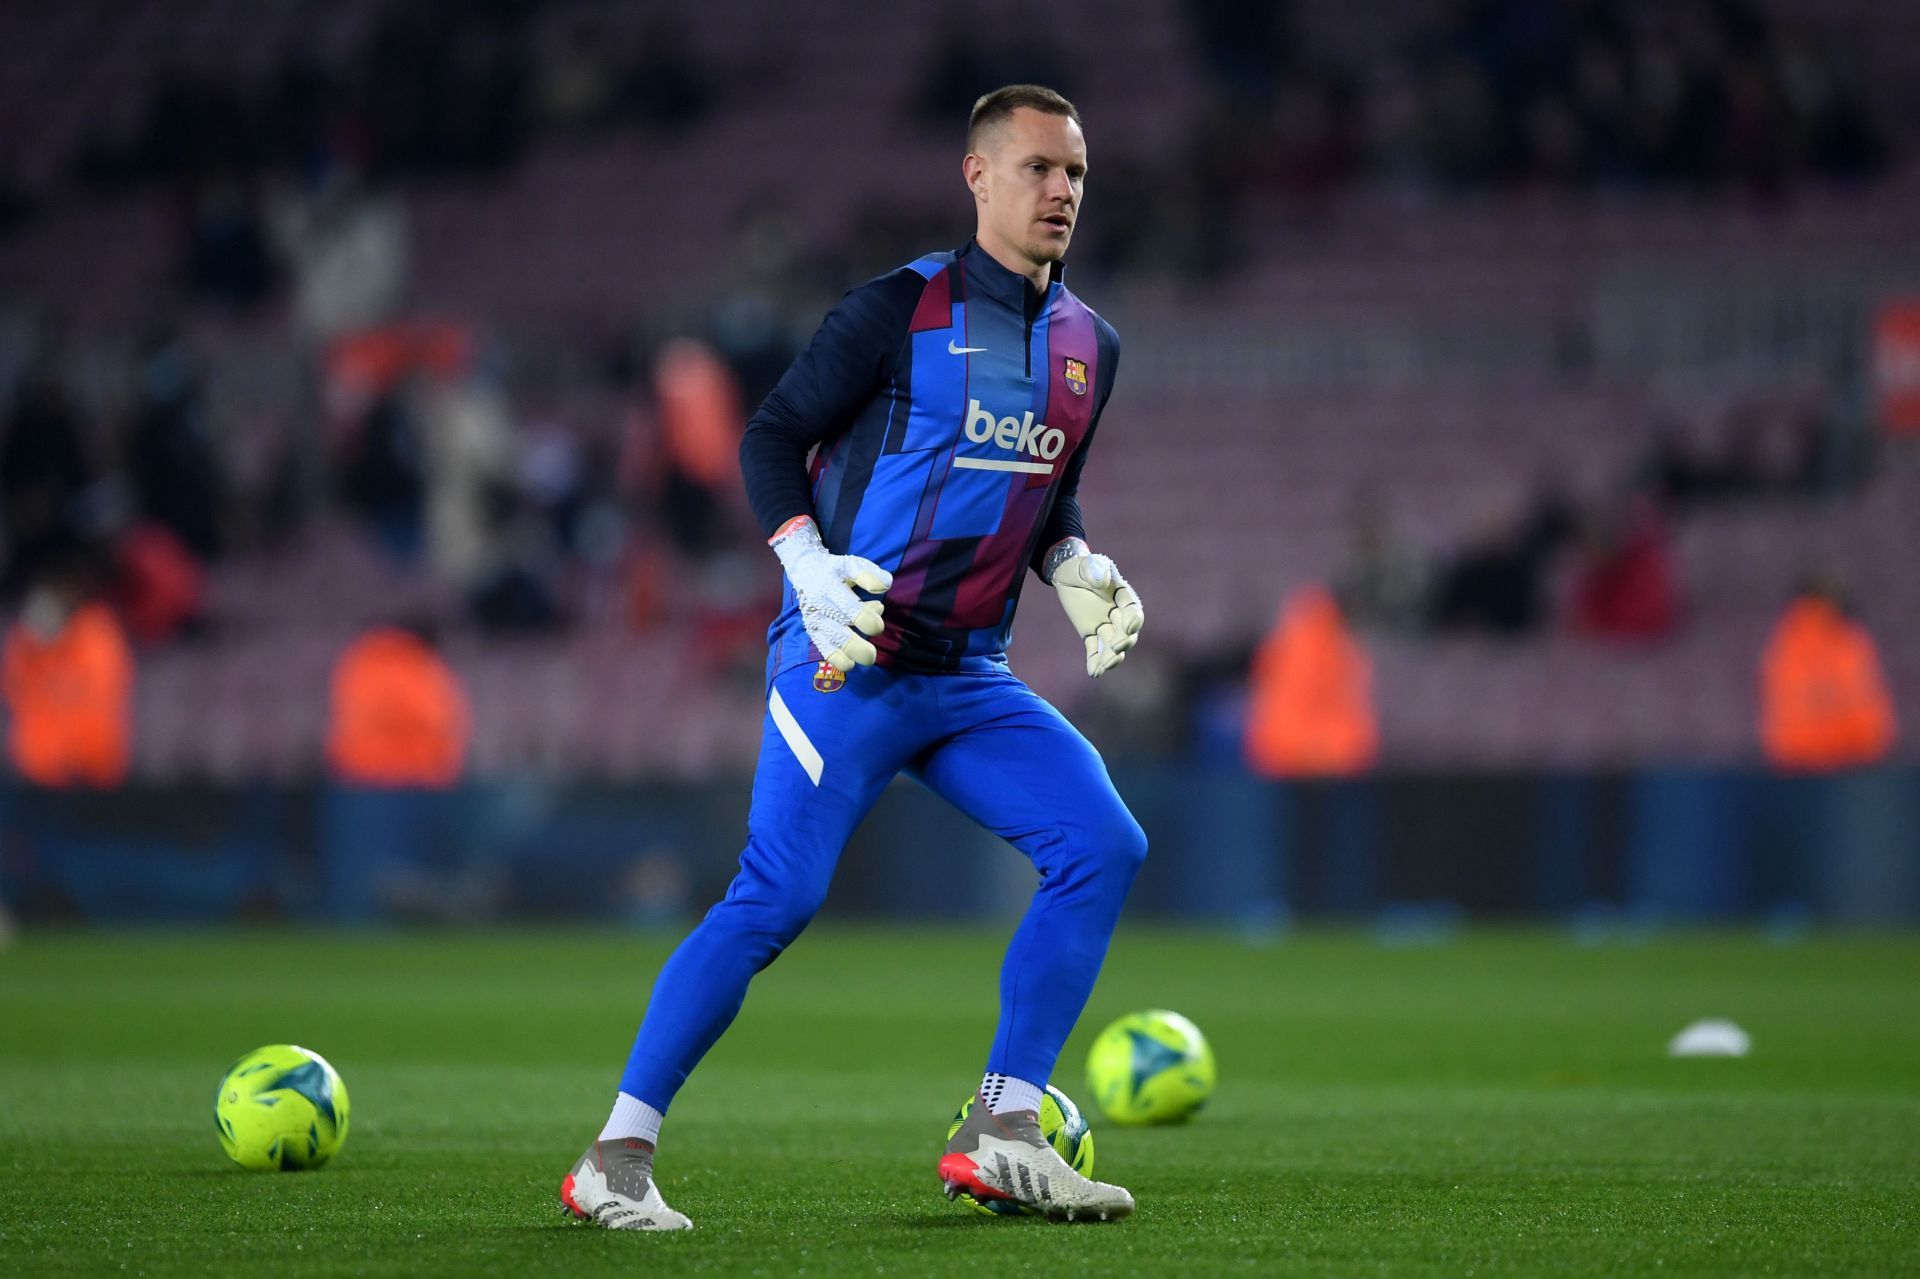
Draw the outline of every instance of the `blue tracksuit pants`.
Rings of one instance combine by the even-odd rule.
[[[657,980],[619,1088],[664,1112],[689,1074],[738,1013],[750,981],[805,928],[824,900],[837,861],[852,832],[896,774],[905,769],[950,803],[1021,850],[1040,872],[1039,888],[1007,951],[1000,979],[1000,1021],[985,1068],[1043,1085],[1095,982],[1128,889],[1146,853],[1145,835],[1121,801],[1096,750],[1053,708],[1005,669],[930,676],[859,667],[831,692],[816,686],[817,667],[801,665],[772,680],[744,853],[728,892],[669,958]]]

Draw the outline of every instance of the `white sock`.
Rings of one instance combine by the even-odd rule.
[[[980,1093],[991,1113],[996,1115],[1019,1110],[1039,1111],[1044,1091],[1043,1087],[1008,1075],[989,1072],[984,1075]]]
[[[664,1117],[662,1112],[624,1092],[620,1092],[600,1136],[601,1141],[634,1138],[657,1144],[658,1134]]]

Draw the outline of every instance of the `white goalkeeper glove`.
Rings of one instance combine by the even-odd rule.
[[[884,628],[882,603],[878,600],[863,600],[853,592],[849,583],[871,593],[881,593],[891,587],[892,575],[867,559],[850,555],[834,555],[824,545],[814,520],[803,515],[790,520],[770,541],[794,590],[804,629],[827,662],[843,674],[857,665],[872,665],[877,659],[877,649],[866,637],[878,636]]]
[[[1055,548],[1050,579],[1068,616],[1085,642],[1088,674],[1095,679],[1124,660],[1126,652],[1134,646],[1144,623],[1144,610],[1138,596],[1107,556],[1091,553],[1079,539],[1068,539]]]

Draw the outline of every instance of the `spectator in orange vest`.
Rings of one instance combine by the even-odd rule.
[[[380,788],[442,790],[456,786],[463,771],[470,729],[468,702],[457,677],[440,656],[431,625],[376,628],[354,641],[337,661],[332,680],[332,708],[327,757],[335,778],[350,785]]]
[[[710,346],[696,339],[680,338],[667,343],[658,356],[654,371],[664,463],[661,498],[662,511],[678,547],[696,557],[712,550],[722,534],[723,503],[739,487],[738,450],[745,417],[738,383],[728,366]]]
[[[1760,727],[1763,747],[1771,763],[1783,771],[1823,773],[1871,765],[1887,757],[1896,736],[1895,714],[1875,643],[1865,628],[1849,616],[1835,588],[1816,582],[1803,589],[1777,624],[1762,657]]]
[[[1378,751],[1377,721],[1372,698],[1370,660],[1351,632],[1337,603],[1326,588],[1312,585],[1295,593],[1287,602],[1276,626],[1255,655],[1244,750],[1252,770],[1267,777],[1344,776],[1364,772],[1376,762]]]
[[[79,561],[69,560],[53,566],[28,595],[19,618],[7,633],[0,681],[12,720],[8,743],[11,765],[28,782],[50,788],[78,786],[107,787],[119,785],[127,776],[130,750],[133,661],[125,634],[109,607],[88,599],[88,576]]]

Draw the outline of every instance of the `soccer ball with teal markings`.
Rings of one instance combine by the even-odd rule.
[[[1133,1125],[1176,1122],[1187,1119],[1205,1104],[1215,1087],[1216,1071],[1212,1050],[1195,1024],[1178,1013],[1165,1010],[1148,1010],[1119,1018],[1099,1034],[1090,1050],[1087,1066],[1088,1085],[1103,1113],[1116,1123]]]
[[[223,1149],[236,1164],[255,1171],[315,1169],[323,1165],[342,1147],[349,1125],[349,1097],[337,1071],[319,1054],[295,1045],[272,1045],[255,1050],[237,1061],[222,1080],[216,1100],[216,1122]]]
[[[1094,1140],[1089,1126],[1078,1107],[1068,1096],[1049,1084],[1045,1089],[1039,1114],[1039,1123],[1042,1135],[1069,1166],[1084,1176],[1091,1177],[1094,1159]],[[980,1214],[999,1216],[1038,1215],[1033,1209],[1025,1208],[1009,1200],[982,1200],[962,1191],[956,1198]],[[965,1101],[956,1113],[947,1133],[948,1141],[958,1131],[978,1098],[977,1093]]]

